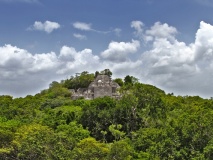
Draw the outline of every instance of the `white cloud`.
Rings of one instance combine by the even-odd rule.
[[[43,23],[39,21],[35,21],[33,26],[29,27],[28,30],[35,30],[44,31],[48,33],[50,33],[54,30],[59,29],[61,27],[59,23],[56,22],[46,21]]]
[[[196,52],[195,51],[196,56],[196,60],[200,60],[211,61],[213,57],[213,26],[202,21],[200,23],[200,30],[199,28],[196,34],[195,44],[195,48]]]
[[[92,24],[88,24],[83,22],[75,22],[74,24],[73,22],[73,27],[80,30],[88,31],[92,30],[91,25]]]
[[[129,70],[131,70],[140,65],[140,61],[136,63],[129,60],[125,62],[120,63],[119,65],[113,62],[110,62],[103,60],[98,56],[93,54],[91,49],[85,49],[81,51],[76,51],[76,49],[72,47],[66,46],[62,47],[59,54],[57,54],[54,52],[37,54],[33,54],[23,49],[10,45],[6,45],[1,47],[0,48],[0,73],[1,77],[0,82],[0,94],[9,94],[15,96],[24,96],[28,94],[33,94],[37,93],[41,90],[47,88],[50,83],[55,80],[59,80],[64,79],[78,72],[86,71],[93,72],[102,70],[106,68],[110,68],[113,72],[113,70],[120,75],[125,74],[124,70],[119,73],[119,70],[128,66]],[[124,43],[118,43],[121,47],[125,46],[128,50],[132,52],[136,49],[132,46],[136,45],[137,46],[139,42],[135,41]]]
[[[56,54],[53,52],[49,52],[51,53],[47,53],[37,54],[33,55],[33,59],[32,63],[31,68],[28,69],[28,71],[35,72],[42,71],[46,71],[57,68],[59,65],[59,64]]]
[[[88,38],[84,35],[75,33],[74,32],[73,36],[78,39],[80,40],[84,40]]]
[[[109,68],[113,73],[113,78],[119,78],[117,77],[123,78],[127,75],[136,76],[134,77],[141,78],[141,76],[140,76],[142,72],[141,71],[142,62],[143,61],[139,60],[134,61],[130,60],[128,61],[120,62],[118,63],[106,61],[104,61],[102,67],[104,68],[102,69]]]
[[[166,38],[172,40],[174,40],[174,37],[177,33],[177,31],[175,27],[170,26],[166,23],[162,24],[160,22],[156,22],[149,30],[146,30],[146,38],[145,38],[147,41],[152,40],[155,38],[155,39],[158,38]]]
[[[152,47],[141,53],[139,53],[140,47],[140,42],[136,40],[132,40],[131,42],[116,42],[114,41],[109,44],[107,49],[102,51],[100,55],[94,55],[91,49],[84,49],[78,52],[75,48],[68,46],[63,46],[59,53],[51,52],[49,53],[33,54],[23,49],[11,45],[7,45],[0,47],[0,73],[1,77],[0,82],[0,94],[10,94],[20,96],[39,92],[42,89],[46,88],[51,81],[63,79],[78,72],[86,71],[93,72],[102,70],[108,67],[113,73],[113,77],[123,77],[126,75],[132,75],[140,79],[142,83],[149,83],[161,88],[167,92],[173,92],[176,94],[187,95],[199,95],[205,97],[212,97],[213,93],[213,85],[212,87],[213,75],[212,73],[213,69],[213,26],[204,22],[200,22],[200,26],[196,33],[195,42],[188,45],[185,43],[177,40],[176,35],[178,31],[176,28],[168,25],[157,22],[149,28],[143,31],[145,36],[149,36],[153,38],[149,43],[149,47]],[[136,61],[132,58],[133,54]]]
[[[63,46],[61,49],[59,56],[59,60],[64,63],[64,67],[63,67],[57,71],[57,72],[61,74],[65,74],[69,72],[69,71],[78,72],[85,70],[93,70],[93,72],[96,65],[96,67],[100,66],[100,64],[99,57],[95,55],[92,54],[92,50],[90,49],[85,49],[81,51],[77,52],[74,47]]]
[[[131,23],[131,27],[135,29],[136,31],[134,33],[137,37],[141,37],[142,39],[143,35],[143,26],[144,26],[143,22],[139,21],[132,21]]]
[[[46,79],[47,81],[53,77],[57,78],[54,73],[54,71],[58,66],[57,57],[55,53],[50,53],[36,54],[34,55],[23,49],[17,48],[19,47],[8,45],[4,45],[6,46],[0,47],[0,60],[1,58],[0,65],[0,73],[1,77],[0,82],[1,93],[14,95],[15,96],[22,96],[27,94],[31,94],[36,91],[38,92],[37,88],[42,88],[47,84]]]
[[[58,55],[54,52],[37,54],[33,54],[27,51],[28,50],[21,49],[15,46],[9,45],[4,46],[0,47],[0,73],[1,77],[0,82],[0,94],[10,94],[14,96],[23,96],[29,94],[33,94],[37,93],[41,90],[47,88],[50,83],[55,80],[61,80],[68,76],[73,75],[77,72],[81,72],[87,70],[95,72],[97,68],[101,67],[101,63],[99,57],[92,54],[92,49],[85,49],[81,51],[76,51],[74,47],[63,46],[60,51]]]
[[[132,40],[132,42],[111,42],[108,47],[109,48],[101,53],[102,58],[105,58],[103,59],[111,61],[116,62],[123,62],[127,60],[128,58],[128,54],[137,52],[137,51],[140,46],[140,42],[135,40]]]
[[[175,37],[177,30],[173,27],[163,24],[158,23],[150,28],[152,29],[145,31],[153,37],[152,49],[147,51],[143,53],[141,59],[143,63],[142,67],[144,68],[142,76],[142,79],[149,83],[153,84],[160,87],[168,92],[174,92],[175,94],[190,95],[199,95],[204,97],[208,97],[212,96],[212,92],[213,88],[211,84],[213,77],[211,73],[213,64],[212,62],[213,58],[213,49],[212,45],[213,41],[213,26],[204,22],[200,22],[200,27],[197,32],[195,42],[191,44],[187,45],[183,42],[178,41]],[[157,30],[162,32],[156,32]],[[155,27],[158,26],[158,28]]]
[[[79,22],[75,22],[74,24],[73,22],[73,27],[76,29],[83,31],[92,31],[98,33],[105,34],[109,33],[114,32],[118,35],[119,34],[121,30],[117,28],[113,30],[103,31],[92,28],[92,24],[90,23]]]
[[[143,22],[139,21],[132,21],[131,23],[131,27],[135,29],[134,34],[137,37],[145,41],[146,42],[153,41],[154,39],[165,38],[172,40],[176,39],[175,38],[175,35],[178,33],[175,27],[170,26],[166,23],[162,24],[159,22],[157,22],[149,29],[146,30],[145,31]]]

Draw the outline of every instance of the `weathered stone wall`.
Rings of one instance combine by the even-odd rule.
[[[94,87],[94,98],[108,96],[112,97],[112,87],[110,86],[96,86],[98,87]]]

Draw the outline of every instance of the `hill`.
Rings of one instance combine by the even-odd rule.
[[[66,80],[59,82],[52,82],[48,89],[42,91],[34,96],[28,96],[14,99],[10,96],[0,96],[0,159],[66,159],[76,160],[101,159],[105,160],[110,159],[120,160],[165,159],[211,159],[213,156],[213,99],[203,99],[197,96],[193,97],[189,96],[175,96],[171,94],[167,94],[162,90],[154,86],[145,84],[139,83],[136,78],[128,75],[124,80],[118,78],[114,80],[122,87],[118,90],[122,95],[121,99],[117,100],[110,97],[103,97],[90,100],[80,99],[72,100],[69,89],[87,86],[94,78],[96,74],[92,74],[85,72],[76,77],[72,77]],[[105,74],[111,74],[106,72]]]

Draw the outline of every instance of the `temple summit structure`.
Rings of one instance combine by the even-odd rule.
[[[72,95],[71,97],[73,100],[81,98],[90,99],[94,99],[100,97],[108,96],[113,98],[118,99],[121,97],[118,91],[116,90],[121,87],[115,82],[111,80],[111,78],[107,75],[98,75],[95,79],[94,81],[89,84],[88,88],[80,88],[76,91],[73,89],[71,89]]]

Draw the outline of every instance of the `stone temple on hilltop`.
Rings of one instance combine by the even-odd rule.
[[[116,82],[112,81],[110,77],[107,75],[98,75],[93,82],[91,82],[88,88],[80,88],[76,91],[73,89],[71,90],[72,94],[71,98],[74,100],[77,99],[81,98],[90,99],[94,99],[100,97],[108,96],[113,98],[118,99],[121,97],[119,93],[117,91],[118,87],[119,89],[120,87]]]

